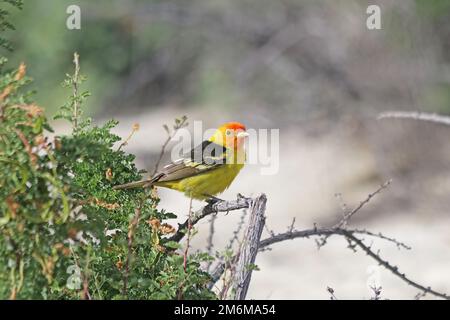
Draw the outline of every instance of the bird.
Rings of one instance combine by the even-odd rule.
[[[210,202],[215,202],[221,200],[215,196],[226,190],[231,184],[244,166],[245,158],[245,138],[249,135],[244,124],[237,122],[229,122],[220,126],[211,137],[192,149],[180,159],[172,162],[165,166],[161,171],[156,173],[152,178],[114,186],[113,189],[117,190],[152,186],[163,187],[183,192],[186,196],[192,199],[203,200]]]

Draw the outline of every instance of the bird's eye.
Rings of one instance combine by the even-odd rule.
[[[225,133],[226,133],[227,136],[230,136],[232,132],[231,131],[230,129],[227,129]]]

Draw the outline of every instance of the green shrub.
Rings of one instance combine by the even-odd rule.
[[[69,87],[72,94],[57,116],[70,122],[73,128],[71,134],[59,135],[52,130],[42,108],[32,103],[32,95],[25,90],[29,81],[24,63],[15,70],[5,70],[6,59],[2,57],[0,80],[0,299],[77,299],[81,298],[102,299],[195,299],[216,298],[207,287],[209,275],[200,269],[200,263],[209,257],[203,254],[191,254],[184,267],[184,257],[176,252],[178,244],[167,241],[167,235],[173,228],[164,222],[175,215],[155,209],[159,200],[143,189],[129,190],[113,190],[112,186],[141,178],[142,172],[138,171],[133,162],[134,156],[123,151],[115,145],[122,139],[110,131],[118,123],[112,120],[102,126],[93,126],[88,119],[82,120],[81,107],[88,94],[77,92],[83,80],[76,62],[75,75],[68,75],[64,85]]]

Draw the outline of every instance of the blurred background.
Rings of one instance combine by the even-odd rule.
[[[121,120],[116,133],[126,138],[137,121],[141,128],[125,148],[136,155],[138,167],[151,171],[167,134],[161,126],[184,114],[191,121],[202,120],[206,129],[231,120],[243,122],[250,128],[280,128],[280,171],[274,176],[264,176],[257,165],[247,166],[232,186],[220,197],[232,200],[238,192],[248,196],[264,192],[268,195],[267,226],[277,232],[285,231],[295,216],[298,229],[332,225],[340,218],[342,198],[351,209],[387,179],[393,179],[392,185],[379,195],[353,219],[351,224],[395,237],[412,246],[412,250],[399,250],[392,244],[374,240],[373,245],[387,259],[416,281],[439,291],[450,292],[450,128],[412,120],[376,120],[378,113],[389,110],[407,110],[450,114],[450,0],[363,1],[261,0],[226,1],[222,0],[110,1],[41,0],[25,2],[24,11],[13,14],[16,28],[11,37],[15,47],[11,65],[26,61],[29,75],[35,80],[30,89],[38,89],[35,100],[52,116],[70,93],[60,85],[66,73],[71,73],[73,51],[80,52],[82,73],[89,77],[83,88],[92,92],[84,111],[99,124],[112,117]],[[372,296],[366,282],[376,269],[375,262],[362,253],[352,253],[344,239],[330,238],[327,245],[318,250],[314,240],[301,239],[274,245],[272,250],[260,254],[256,262],[261,270],[254,273],[248,297],[254,299],[328,299],[327,286],[333,287],[337,298],[363,299]],[[412,299],[418,292],[383,269],[379,269],[383,299]],[[240,213],[234,212],[217,219],[214,241],[217,250],[222,250],[238,224]],[[188,210],[188,200],[174,191],[160,190],[161,206],[177,214],[184,221]],[[66,8],[74,3],[81,7],[81,30],[68,30]],[[368,4],[380,5],[382,30],[367,30]],[[203,221],[193,242],[195,248],[204,249],[209,227],[208,221]],[[65,131],[64,124],[55,121],[56,130]]]

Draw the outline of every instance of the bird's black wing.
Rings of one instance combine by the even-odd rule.
[[[171,181],[191,177],[218,167],[226,163],[227,148],[209,141],[203,141],[200,145],[190,150],[184,157],[165,166],[161,172],[157,173],[154,178],[157,181]]]

